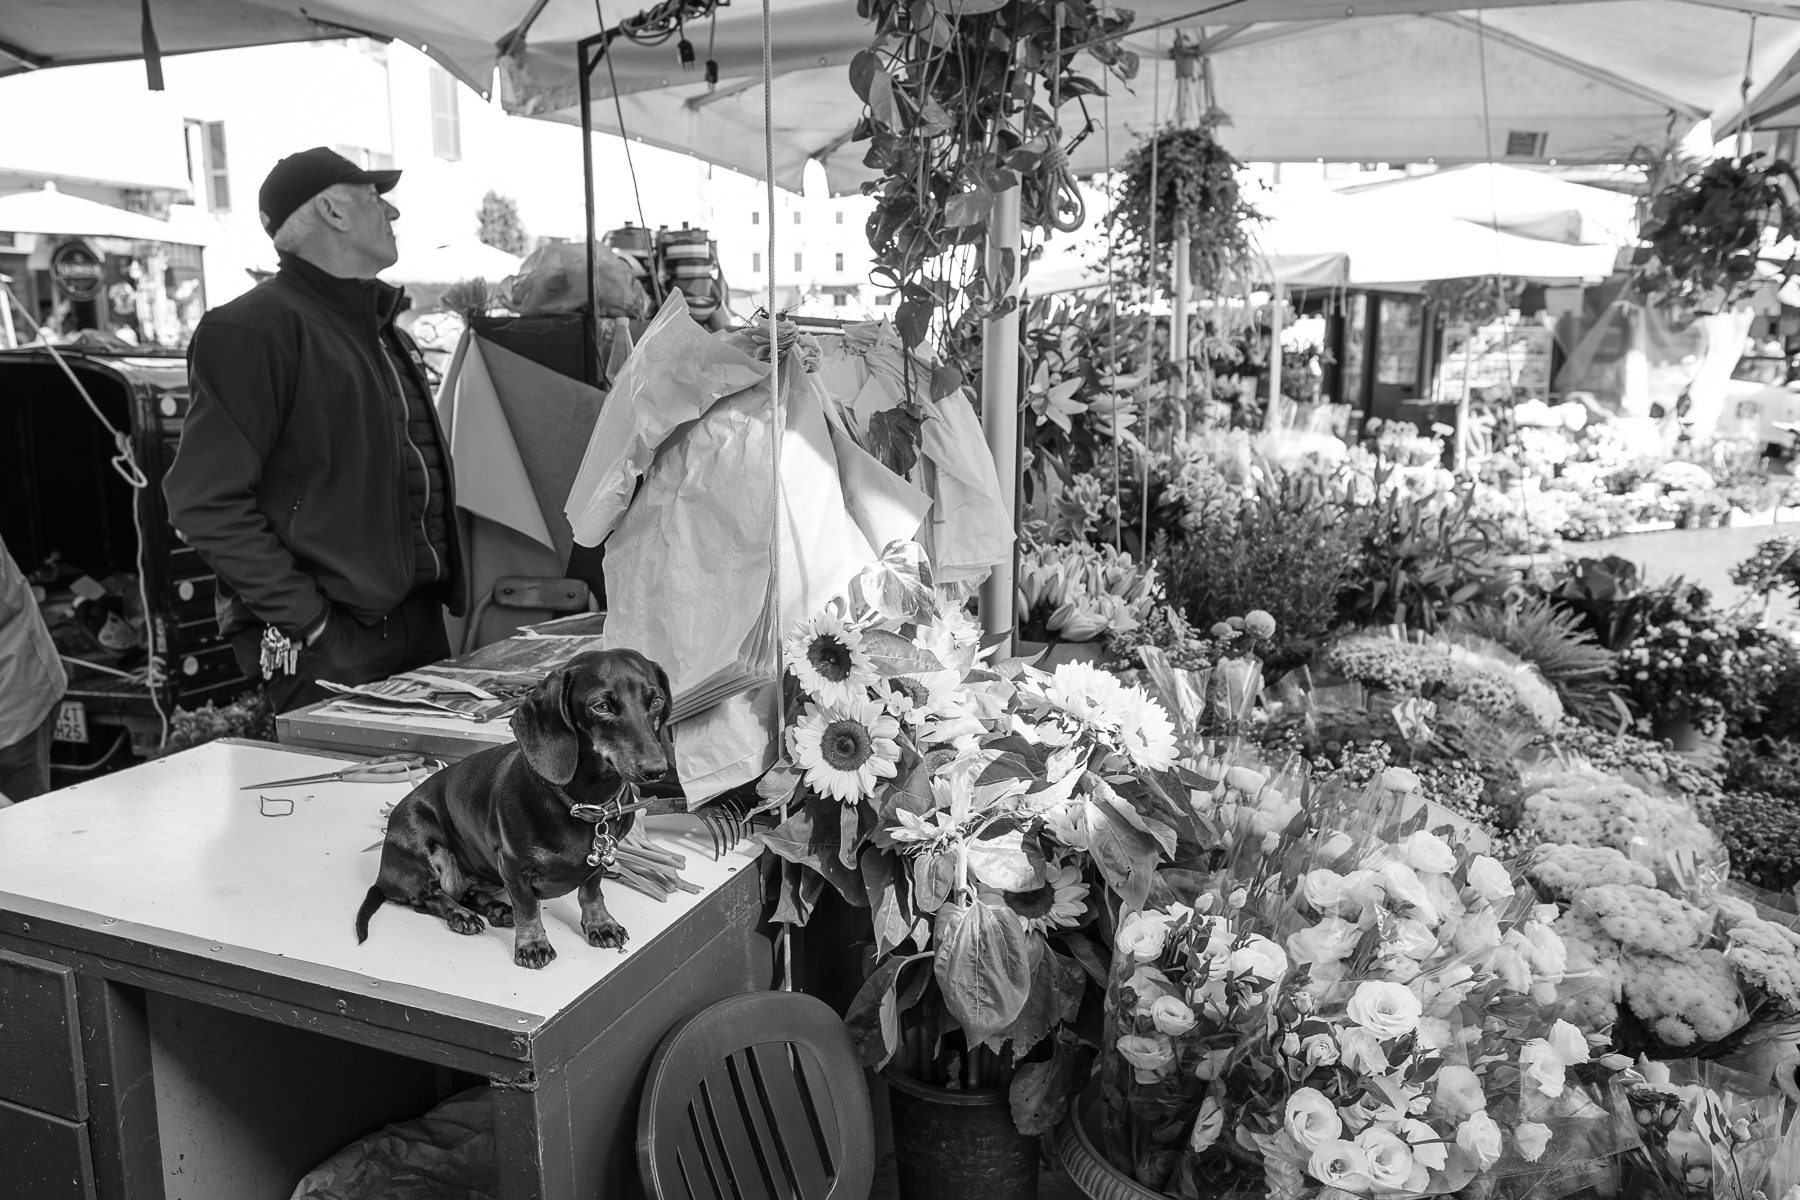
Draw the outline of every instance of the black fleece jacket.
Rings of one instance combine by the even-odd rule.
[[[393,323],[403,294],[381,281],[337,278],[296,256],[283,253],[279,272],[243,296],[205,314],[189,347],[190,402],[177,455],[163,482],[171,521],[219,577],[218,619],[223,633],[260,621],[297,637],[318,622],[329,603],[370,624],[397,607],[414,589],[418,530],[409,486],[406,408],[395,371],[404,367],[421,393],[429,395],[417,347]],[[462,565],[453,520],[441,532],[450,563],[437,588],[454,613],[461,611]],[[445,464],[443,514],[453,512],[446,440],[432,415],[433,434]],[[384,354],[383,338],[402,353]]]

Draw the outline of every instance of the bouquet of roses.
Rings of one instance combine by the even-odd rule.
[[[1104,885],[1122,897],[1128,911],[1143,906],[1156,864],[1166,856],[1198,853],[1202,826],[1182,801],[1173,725],[1155,700],[1086,663],[1065,664],[1050,676],[1017,660],[987,664],[977,629],[958,604],[933,590],[918,547],[897,543],[838,600],[796,631],[786,648],[790,675],[784,757],[758,787],[766,804],[790,814],[765,844],[787,862],[777,919],[802,924],[823,879],[870,912],[875,960],[846,1018],[865,1061],[944,1087],[1010,1087],[1015,1118],[1025,1132],[1046,1133],[1065,1112],[1080,1058],[1073,1023],[1090,980],[1104,982],[1108,923],[1098,902]]]
[[[1585,1185],[1628,1136],[1602,1103],[1604,1067],[1591,1062],[1588,1040],[1563,1014],[1567,996],[1587,983],[1567,976],[1566,952],[1547,922],[1555,915],[1484,851],[1480,834],[1416,796],[1404,771],[1359,792],[1329,789],[1297,798],[1291,771],[1258,779],[1240,767],[1210,791],[1196,788],[1196,811],[1225,831],[1223,851],[1160,874],[1152,908],[1121,920],[1108,992],[1102,1102],[1109,1157],[1140,1182],[1180,1197],[1198,1197],[1259,1185],[1273,1198],[1337,1194],[1428,1195],[1455,1192],[1484,1175],[1507,1195],[1556,1196]]]

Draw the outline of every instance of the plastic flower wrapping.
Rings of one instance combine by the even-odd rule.
[[[788,678],[783,758],[759,784],[762,806],[785,816],[764,843],[783,860],[776,920],[803,925],[826,882],[870,914],[874,960],[846,1019],[865,1062],[945,1087],[1010,1087],[1015,1120],[1026,1133],[1046,1133],[1064,1116],[1083,1061],[1073,1023],[1091,987],[1097,1002],[1109,954],[1102,894],[1121,898],[1128,911],[1142,907],[1159,860],[1199,854],[1204,826],[1185,802],[1174,725],[1146,691],[1084,662],[1039,672],[1022,660],[994,661],[957,597],[934,590],[921,548],[896,542],[832,606],[794,628],[784,644]]]
[[[1141,1184],[1180,1197],[1482,1194],[1553,1197],[1574,1193],[1616,1173],[1617,1157],[1639,1140],[1610,1097],[1618,1067],[1596,1061],[1590,1038],[1565,1014],[1594,978],[1572,973],[1553,923],[1557,913],[1489,854],[1481,834],[1417,796],[1410,773],[1396,770],[1361,792],[1327,787],[1314,794],[1295,763],[1266,769],[1199,762],[1196,777],[1219,774],[1215,784],[1191,790],[1190,803],[1221,839],[1193,868],[1159,871],[1147,908],[1120,918],[1108,988],[1102,1062],[1102,1122],[1109,1159]]]

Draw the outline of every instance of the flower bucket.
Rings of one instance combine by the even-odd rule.
[[[961,1091],[935,1087],[889,1069],[882,1073],[889,1086],[900,1200],[1036,1200],[1039,1154],[1037,1139],[1020,1134],[1013,1121],[1007,1088]]]
[[[1062,1165],[1081,1192],[1092,1200],[1168,1200],[1164,1194],[1143,1186],[1114,1167],[1101,1150],[1098,1111],[1099,1086],[1095,1082],[1073,1099],[1068,1115],[1053,1135],[1053,1147]],[[1262,1200],[1261,1196],[1247,1196],[1233,1192],[1216,1194],[1208,1200]]]
[[[1656,739],[1669,741],[1676,752],[1689,753],[1699,750],[1704,740],[1701,731],[1693,722],[1684,718],[1665,718],[1657,721],[1654,726],[1654,735]]]

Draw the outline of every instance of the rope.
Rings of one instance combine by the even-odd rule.
[[[782,431],[781,390],[781,355],[779,347],[775,282],[776,265],[775,172],[773,145],[773,66],[770,0],[762,0],[762,55],[765,158],[765,184],[768,212],[768,279],[767,290],[771,372],[771,421],[774,516],[771,552],[771,574],[776,634],[774,641],[775,695],[778,723],[781,715],[784,676],[781,616],[781,538],[782,518],[781,455]]]
[[[1739,158],[1747,158],[1751,151],[1753,134],[1750,107],[1750,96],[1754,58],[1756,26],[1758,14],[1751,12],[1745,70],[1740,89],[1741,101],[1741,125],[1739,137]]]
[[[1113,258],[1116,222],[1110,219],[1106,225],[1106,292],[1108,300],[1108,341],[1109,391],[1112,401],[1112,423],[1114,494],[1114,545],[1122,551],[1121,428],[1117,382],[1119,368],[1116,329],[1117,300],[1114,285]],[[1113,167],[1110,148],[1110,87],[1102,93],[1103,109],[1103,146],[1107,180],[1113,180]],[[1103,18],[1108,6],[1102,3]],[[1147,548],[1140,547],[1140,559]],[[1060,44],[1060,9],[1059,5],[1059,40]]]
[[[1153,306],[1157,276],[1157,217],[1159,200],[1158,181],[1160,130],[1160,32],[1155,37],[1155,53],[1153,64],[1152,149],[1151,160],[1148,253],[1149,274],[1148,279],[1149,297]],[[1149,550],[1149,524],[1148,499],[1151,457],[1145,453],[1141,493],[1140,542],[1143,555],[1147,558]],[[1144,369],[1148,380],[1154,361],[1154,319],[1152,315],[1150,334],[1146,339]],[[1147,451],[1149,427],[1148,408],[1146,403],[1145,430]]]
[[[621,103],[611,51],[611,37],[603,45],[603,54],[606,60],[620,138],[623,145],[641,226],[648,231],[649,227],[643,208],[642,200]],[[605,35],[606,29],[602,8],[602,0],[595,0],[595,7],[601,33]]]

